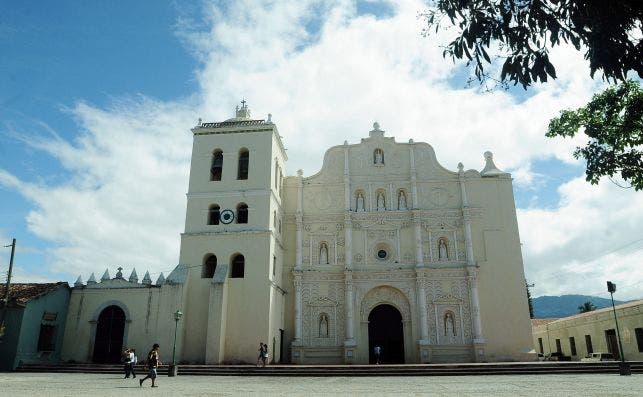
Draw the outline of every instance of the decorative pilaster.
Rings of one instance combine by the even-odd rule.
[[[474,343],[484,343],[481,331],[481,326],[478,294],[477,277],[478,270],[474,267],[467,267],[467,277],[469,285],[471,292],[471,309],[473,321],[473,331]]]
[[[349,162],[349,154],[348,143],[346,140],[344,143],[344,162],[345,160],[344,169],[344,178],[345,201],[345,211],[351,211],[351,198],[350,185]]]
[[[419,354],[421,363],[426,363],[430,361],[429,340],[429,336],[427,312],[427,306],[425,286],[425,269],[418,269],[416,272],[416,292],[418,308],[418,316],[420,324],[420,339],[418,342]]]
[[[419,207],[417,193],[417,174],[415,166],[414,155],[414,143],[412,139],[409,140],[410,162],[411,188],[412,204],[412,209],[416,209]]]
[[[466,188],[463,163],[458,163],[458,176],[461,190],[462,202],[462,209],[465,233],[465,241],[467,256],[467,277],[470,293],[470,305],[473,333],[474,357],[477,362],[485,361],[485,353],[484,349],[485,341],[482,332],[479,298],[477,278],[478,272],[478,268],[474,257],[472,239],[471,220],[471,216]]]
[[[465,235],[465,244],[467,256],[467,266],[476,266],[473,254],[472,236],[471,225],[471,216],[470,212],[468,199],[465,182],[464,168],[462,163],[458,163],[458,177],[461,190],[462,204],[462,210],[464,223]]]
[[[303,352],[301,348],[302,344],[301,338],[302,332],[302,272],[298,270],[293,271],[295,291],[295,305],[294,309],[295,325],[294,339],[291,344],[291,361],[294,363],[301,363],[303,359]]]
[[[344,219],[345,243],[345,270],[352,270],[352,222],[350,212],[346,212]]]
[[[299,344],[301,340],[302,320],[301,316],[302,312],[302,271],[294,271],[295,299],[295,339],[294,343]]]
[[[420,214],[418,210],[413,210],[412,215],[414,227],[415,243],[415,250],[416,256],[415,260],[417,269],[424,267],[423,258],[422,238],[421,221]]]
[[[349,364],[354,363],[357,359],[356,355],[357,349],[357,344],[354,335],[354,313],[353,290],[352,270],[347,270],[344,272],[345,276],[345,331],[344,354],[344,363]]]
[[[300,271],[302,266],[303,250],[303,172],[301,169],[297,171],[297,207],[295,215],[296,221],[296,260],[295,269]]]

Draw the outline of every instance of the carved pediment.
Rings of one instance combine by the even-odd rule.
[[[316,307],[320,307],[337,306],[338,302],[326,296],[321,296],[306,303],[310,306]]]
[[[461,303],[462,299],[452,294],[444,294],[442,295],[437,296],[433,299],[433,303]]]

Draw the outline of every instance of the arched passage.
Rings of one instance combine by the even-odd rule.
[[[98,363],[119,363],[123,346],[123,339],[125,331],[125,324],[126,316],[123,310],[119,307],[115,305],[111,305],[102,310],[98,318],[96,325],[96,330],[93,355],[93,362]]]
[[[375,346],[380,346],[381,350],[380,363],[393,364],[405,363],[404,352],[404,334],[402,316],[396,307],[386,304],[381,304],[372,309],[368,317],[369,360],[370,364],[375,362],[374,349]]]

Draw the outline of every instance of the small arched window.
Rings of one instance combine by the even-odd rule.
[[[238,170],[238,175],[237,180],[248,180],[249,160],[249,153],[248,149],[244,148],[239,151]]]
[[[237,223],[240,224],[247,224],[248,222],[248,205],[244,203],[240,203],[242,204],[237,205]]]
[[[217,263],[217,257],[213,254],[208,254],[204,259],[202,269],[202,273],[201,277],[204,278],[212,278],[214,275],[216,269]]]
[[[233,257],[232,261],[231,278],[244,278],[245,259],[243,255],[239,254],[238,254]]]
[[[279,172],[278,163],[275,163],[275,177],[274,175],[275,181],[275,190],[279,189],[278,188],[278,184]]]
[[[208,225],[219,225],[220,215],[220,206],[216,204],[214,204],[209,207],[208,216]]]
[[[213,152],[210,176],[210,181],[220,181],[222,176],[223,159],[223,155],[222,150],[218,149]]]

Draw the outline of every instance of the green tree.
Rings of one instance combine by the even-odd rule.
[[[602,175],[612,177],[617,173],[637,191],[643,189],[643,91],[638,82],[628,80],[615,87],[611,87],[600,93],[596,94],[586,106],[573,110],[563,110],[558,117],[551,120],[546,135],[550,137],[572,137],[582,130],[590,139],[585,146],[576,148],[573,154],[577,158],[583,158],[587,161],[586,172],[586,180],[593,184],[597,184]]]
[[[578,309],[579,313],[584,313],[596,310],[596,306],[590,301],[586,301],[586,302],[579,306],[578,305]]]
[[[535,81],[546,82],[549,77],[556,78],[555,66],[549,60],[549,49],[564,43],[571,43],[578,51],[582,51],[589,62],[591,77],[599,70],[605,79],[616,82],[625,80],[628,71],[635,71],[643,79],[643,46],[641,22],[643,18],[643,2],[639,0],[435,0],[428,2],[434,7],[419,15],[427,22],[423,34],[427,36],[441,29],[455,28],[455,38],[445,46],[443,55],[460,60],[466,59],[467,66],[474,66],[476,76],[481,83],[490,77],[483,68],[496,56],[504,61],[498,82],[520,84],[525,88]],[[491,48],[498,49],[498,54],[488,55]]]

